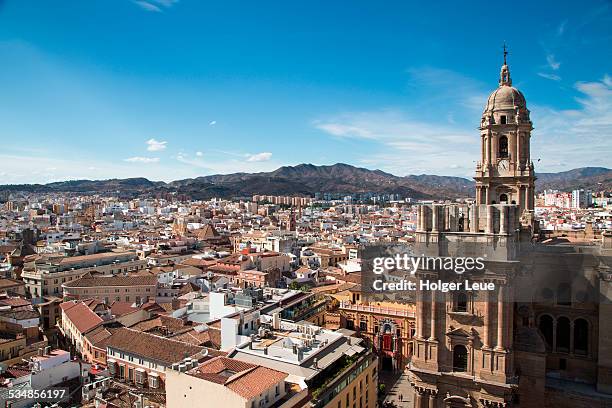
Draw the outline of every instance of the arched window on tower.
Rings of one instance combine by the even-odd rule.
[[[454,311],[457,312],[461,312],[463,313],[468,311],[468,296],[466,292],[464,291],[457,291],[455,297],[455,304]]]
[[[553,343],[553,320],[551,316],[547,315],[544,315],[540,317],[539,325],[539,329],[543,336],[546,343],[548,347],[552,349]]]
[[[561,317],[557,320],[556,337],[556,342],[557,352],[569,352],[570,346],[570,320],[566,317]]]
[[[508,139],[506,136],[502,136],[499,140],[499,157],[502,158],[507,158],[508,156]]]
[[[508,201],[508,197],[507,194],[501,194],[500,197],[500,203],[506,203],[507,205]]]
[[[468,363],[468,355],[466,347],[462,345],[456,345],[453,350],[453,371],[459,372],[463,372],[467,371]]]
[[[574,353],[584,355],[588,354],[588,323],[585,319],[579,318],[574,321]]]

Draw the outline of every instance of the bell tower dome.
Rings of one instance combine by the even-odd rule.
[[[476,167],[476,173],[474,178],[476,182],[476,203],[481,204],[517,204],[521,212],[534,210],[535,178],[533,163],[530,157],[530,139],[533,128],[525,98],[519,90],[513,86],[507,59],[508,52],[504,44],[504,61],[500,71],[499,86],[489,95],[482,117],[479,129],[481,134],[481,158]]]

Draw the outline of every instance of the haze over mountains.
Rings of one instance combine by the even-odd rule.
[[[222,175],[213,175],[175,181],[168,183],[151,181],[145,178],[112,179],[108,180],[80,180],[56,182],[46,184],[0,185],[0,191],[55,192],[68,192],[85,194],[94,193],[118,193],[123,196],[152,195],[167,192],[175,192],[186,195],[193,199],[203,199],[215,197],[227,198],[249,196],[256,194],[279,195],[313,195],[317,192],[344,193],[370,192],[389,193],[398,193],[405,197],[420,198],[453,198],[471,196],[474,190],[474,180],[458,177],[430,175],[413,175],[402,177],[378,170],[372,170],[339,163],[326,166],[317,166],[310,164],[302,164],[295,166],[283,166],[271,172],[255,173],[237,173]],[[585,167],[557,173],[537,173],[537,189],[556,189],[567,191],[577,188],[585,188],[595,190],[612,189],[612,170],[600,167]]]

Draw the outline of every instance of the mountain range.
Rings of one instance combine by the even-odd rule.
[[[342,193],[372,192],[385,193],[395,193],[418,199],[435,198],[454,198],[472,196],[474,189],[474,182],[470,179],[450,176],[420,175],[398,176],[378,170],[372,170],[340,163],[332,165],[320,166],[309,164],[302,164],[295,166],[284,166],[270,172],[252,173],[237,173],[222,175],[213,175],[173,181],[168,183],[151,181],[145,178],[112,179],[106,180],[75,180],[40,184],[0,185],[0,190],[5,192],[16,191],[47,193],[58,192],[68,192],[85,194],[98,193],[118,193],[123,197],[152,196],[164,193],[176,193],[185,195],[193,199],[244,197],[255,194],[276,195],[313,195],[317,192]],[[600,167],[585,167],[557,173],[537,173],[537,190],[552,189],[567,191],[578,188],[597,190],[612,190],[612,170]]]

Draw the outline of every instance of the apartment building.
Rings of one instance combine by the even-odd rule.
[[[100,325],[111,317],[109,309],[103,304],[73,300],[60,304],[61,313],[60,330],[66,340],[75,351],[83,356],[86,354],[87,347],[85,347],[85,333]]]
[[[192,358],[196,360],[207,355],[207,348],[193,345],[151,334],[142,332],[127,328],[122,328],[117,330],[99,345],[106,346],[107,364],[110,375],[114,378],[141,386],[155,389],[164,388],[167,371],[175,364],[182,363],[185,358]]]
[[[94,298],[107,304],[117,301],[138,303],[147,302],[150,298],[155,299],[157,292],[157,277],[154,275],[132,275],[94,276],[87,274],[78,279],[62,284],[63,296],[67,299],[81,299]]]
[[[139,258],[136,252],[110,252],[90,255],[68,257],[53,255],[32,255],[25,258],[22,278],[26,286],[26,291],[33,297],[52,295],[61,296],[63,284],[75,280],[88,273],[94,272],[104,275],[111,275],[142,270],[147,267],[147,260]]]
[[[327,330],[307,323],[294,323],[281,320],[277,315],[262,317],[263,323],[258,332],[250,341],[239,345],[227,355],[231,358],[289,374],[286,381],[294,394],[288,396],[289,401],[286,406],[303,406],[316,408],[329,407],[350,407],[375,408],[377,401],[378,367],[378,358],[368,350],[364,340],[351,336],[352,332]]]
[[[206,395],[206,404],[210,406],[217,406],[243,408],[266,408],[274,406],[287,395],[285,380],[289,374],[277,370],[221,356],[209,360],[195,367],[185,371],[180,370],[172,370],[167,372],[166,381],[166,401],[168,407],[191,406],[202,405],[202,395]]]

